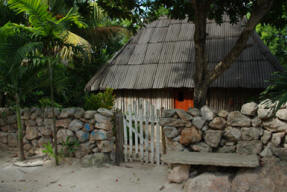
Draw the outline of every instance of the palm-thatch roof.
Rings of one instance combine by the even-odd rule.
[[[151,89],[174,88],[194,88],[194,82],[191,75],[195,72],[194,58],[195,54],[193,37],[194,31],[194,24],[185,20],[173,20],[166,18],[162,18],[149,24],[141,30],[91,79],[86,86],[86,90],[93,91],[102,90],[108,88],[112,88],[116,90],[125,89]],[[211,87],[230,88],[263,88],[267,86],[266,80],[270,79],[271,74],[276,71],[281,70],[281,66],[261,40],[255,31],[248,41],[249,47],[241,55],[228,71],[227,71],[211,85]],[[209,66],[212,67],[224,57],[236,42],[242,30],[243,21],[232,26],[226,18],[223,23],[219,25],[212,21],[208,21],[207,28],[207,42],[206,46],[208,57]]]

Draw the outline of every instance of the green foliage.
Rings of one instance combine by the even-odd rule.
[[[80,145],[79,141],[69,136],[70,137],[67,137],[65,142],[63,144],[63,148],[61,153],[66,157],[70,157],[79,149],[79,145]]]
[[[113,106],[115,101],[115,96],[113,92],[113,89],[109,88],[102,92],[101,92],[97,94],[91,94],[85,98],[85,103],[84,108],[87,110],[96,110],[100,108],[103,108],[112,109]]]
[[[284,68],[286,69],[282,72],[278,72],[273,74],[271,80],[269,81],[270,85],[266,88],[264,92],[260,93],[262,94],[260,95],[262,100],[269,99],[274,103],[274,102],[278,102],[278,104],[276,107],[278,110],[283,104],[287,103],[287,68]]]
[[[43,144],[44,149],[41,151],[44,153],[50,158],[54,158],[55,160],[56,156],[54,152],[52,144],[50,142],[46,144]]]
[[[62,106],[54,101],[53,103],[50,98],[46,97],[42,98],[39,100],[40,107],[44,108],[47,107],[51,107],[62,108]]]

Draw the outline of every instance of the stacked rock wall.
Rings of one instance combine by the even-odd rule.
[[[73,141],[77,140],[79,144],[78,149],[73,155],[79,158],[92,153],[101,153],[99,152],[107,153],[112,151],[113,143],[113,137],[112,133],[113,125],[113,119],[114,113],[109,110],[101,108],[96,111],[86,111],[81,108],[66,108],[62,109],[55,109],[56,122],[56,126],[58,129],[57,136],[59,148],[61,151],[69,136],[69,141]],[[22,110],[21,115],[24,132],[24,149],[27,154],[32,155],[45,144],[52,142],[52,108],[41,109],[39,108],[33,108],[29,109],[27,108]],[[0,145],[7,147],[17,147],[17,125],[15,113],[6,109],[2,109],[0,112],[1,117],[0,120]]]
[[[282,108],[275,113],[275,110],[267,104],[257,104],[252,102],[243,105],[240,111],[229,112],[222,110],[217,113],[205,106],[200,109],[193,108],[186,111],[177,109],[165,110],[159,123],[164,127],[164,132],[167,139],[167,149],[170,150],[186,151],[205,152],[234,153],[247,154],[257,154],[262,157],[271,156],[277,156],[282,159],[287,159],[287,138],[286,134],[287,130],[287,111],[286,107]]]

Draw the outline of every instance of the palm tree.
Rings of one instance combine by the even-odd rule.
[[[44,57],[49,69],[50,91],[50,98],[53,105],[54,102],[54,74],[53,69],[56,64],[60,62],[60,51],[63,47],[67,47],[71,48],[74,53],[80,50],[78,48],[70,44],[66,43],[66,41],[69,35],[69,29],[72,25],[76,25],[77,27],[82,28],[86,27],[86,24],[82,22],[80,15],[73,9],[70,9],[68,13],[64,16],[60,18],[53,16],[49,9],[48,4],[41,0],[8,0],[8,6],[14,11],[18,14],[25,13],[29,19],[29,25],[25,26],[17,24],[12,25],[17,29],[24,30],[28,32],[33,36],[39,38],[43,44],[43,49],[42,53]],[[59,163],[58,157],[57,140],[57,129],[55,123],[54,107],[52,107],[53,121],[53,127],[54,149],[56,164],[57,166]]]
[[[42,47],[42,43],[33,40],[27,33],[18,31],[13,29],[9,23],[4,26],[0,28],[0,83],[2,91],[4,91],[14,95],[16,106],[16,110],[18,133],[18,138],[19,156],[21,161],[25,159],[23,147],[23,131],[20,111],[21,107],[21,101],[23,97],[32,92],[35,88],[39,86],[39,80],[37,75],[40,69],[41,69],[41,65],[33,65],[27,64],[31,55],[35,50]]]

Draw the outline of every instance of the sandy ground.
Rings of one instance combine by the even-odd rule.
[[[44,166],[27,168],[13,166],[12,153],[5,151],[0,151],[0,192],[82,192],[156,192],[160,191],[165,192],[182,192],[182,185],[170,184],[167,181],[167,166],[159,166],[143,165],[139,163],[130,163],[119,166],[108,165],[102,168],[98,168],[94,167],[90,168],[83,168],[77,163],[73,163],[71,166],[66,164],[56,168],[51,162],[46,162]]]

